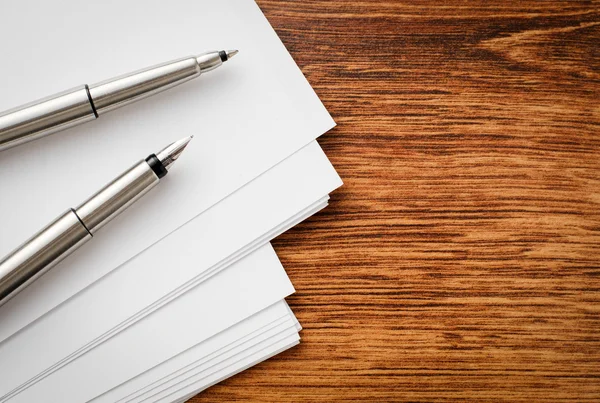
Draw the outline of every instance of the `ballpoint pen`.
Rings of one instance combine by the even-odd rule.
[[[105,113],[172,87],[197,77],[220,66],[230,58],[237,54],[237,50],[207,52],[198,56],[192,56],[172,61],[89,86],[85,85],[0,113],[0,151],[4,150],[97,118]]]
[[[167,173],[193,137],[188,137],[171,144],[159,152],[151,155],[137,163],[76,208],[68,210],[0,261],[0,306],[34,280],[93,237],[100,228],[140,198],[156,185]]]

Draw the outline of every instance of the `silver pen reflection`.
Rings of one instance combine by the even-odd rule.
[[[168,172],[191,140],[193,136],[174,142],[156,154],[152,154],[145,159],[140,161],[111,182],[75,209],[71,208],[0,261],[0,305],[5,303],[29,284],[94,236],[99,229],[152,189]]]
[[[207,52],[197,56],[192,56],[168,62],[92,85],[83,85],[19,107],[0,113],[0,151],[7,149],[97,118],[103,114],[178,85],[195,78],[206,72],[216,69],[236,54],[237,50]]]

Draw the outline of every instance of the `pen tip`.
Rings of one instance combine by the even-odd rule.
[[[160,162],[161,162],[165,169],[169,170],[173,163],[178,159],[181,154],[193,137],[194,136],[190,136],[172,143],[156,154],[156,156]]]
[[[228,50],[226,51],[227,59],[229,59],[236,55],[239,51],[237,50]]]

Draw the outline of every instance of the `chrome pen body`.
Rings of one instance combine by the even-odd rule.
[[[151,67],[92,85],[83,85],[19,107],[0,113],[0,151],[22,144],[67,128],[93,120],[108,112],[183,83],[199,76],[220,66],[237,52],[237,50],[208,52],[198,56],[191,56]]]
[[[71,208],[0,261],[0,306],[29,284],[93,237],[99,229],[152,189],[167,173],[169,168],[178,157],[192,138],[188,137],[170,145],[158,153],[149,156],[134,165],[76,208]]]

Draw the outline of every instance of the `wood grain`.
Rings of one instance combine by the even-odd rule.
[[[536,401],[600,401],[600,5],[592,1],[300,1],[258,0],[260,6],[339,125],[319,141],[346,184],[332,196],[330,207],[273,242],[298,292],[288,301],[304,327],[301,345],[228,380],[195,397],[192,402],[239,401],[249,402]]]

